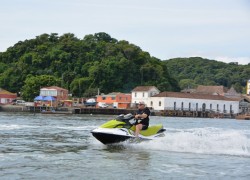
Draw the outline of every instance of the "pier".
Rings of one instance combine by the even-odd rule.
[[[110,108],[106,108],[84,107],[55,107],[53,108],[53,112],[49,113],[45,112],[49,112],[51,107],[41,107],[27,106],[7,105],[3,105],[5,106],[0,106],[0,111],[7,112],[30,112],[34,113],[55,114],[96,114],[113,115],[126,114],[130,113],[134,114],[138,110],[136,109],[126,109]],[[151,115],[154,116],[178,117],[184,117],[203,118],[235,118],[235,114],[225,113],[219,113],[207,110],[206,111],[198,110],[200,111],[183,110],[180,109],[176,110],[163,110],[159,111],[151,110]]]

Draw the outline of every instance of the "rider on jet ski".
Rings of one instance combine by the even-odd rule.
[[[141,101],[138,105],[138,109],[136,113],[135,118],[137,120],[135,126],[136,126],[135,135],[137,138],[141,130],[146,130],[148,128],[149,124],[149,119],[150,111],[146,106],[145,102]]]

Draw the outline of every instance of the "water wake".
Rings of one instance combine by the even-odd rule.
[[[217,128],[197,128],[193,129],[167,129],[165,136],[156,140],[141,143],[133,146],[137,148],[142,148],[156,150],[162,150],[178,152],[203,153],[201,154],[218,154],[231,155],[250,156],[250,142],[249,131],[232,130],[232,129],[228,130]]]

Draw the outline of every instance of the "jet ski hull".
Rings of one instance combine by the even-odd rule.
[[[99,128],[95,129],[91,132],[94,137],[98,140],[104,144],[113,144],[122,142],[127,141],[133,143],[137,143],[143,141],[151,140],[158,137],[164,136],[164,133],[165,129],[162,129],[161,132],[154,135],[150,136],[147,137],[140,134],[138,139],[136,136],[135,138],[133,131],[125,128]]]
[[[114,134],[110,134],[98,132],[92,132],[93,136],[98,140],[104,144],[110,144],[119,143],[127,140],[131,138],[130,136],[123,136]]]
[[[110,144],[122,142],[127,140],[128,139],[132,138],[134,136],[131,133],[131,132],[124,128],[113,128],[115,129],[107,128],[99,128],[95,129],[91,132],[94,137],[98,140],[104,144]]]

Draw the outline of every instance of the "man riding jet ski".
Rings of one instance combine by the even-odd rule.
[[[141,130],[137,138],[135,135],[135,124],[138,124],[138,121],[141,121],[133,118],[136,117],[131,114],[126,114],[128,115],[120,115],[116,118],[105,123],[99,127],[91,131],[92,135],[98,140],[104,144],[110,144],[122,142],[128,140],[132,140],[132,143],[134,139],[147,140],[152,140],[158,137],[160,137],[164,136],[164,133],[165,129],[164,129],[162,124],[150,126],[145,130]]]

